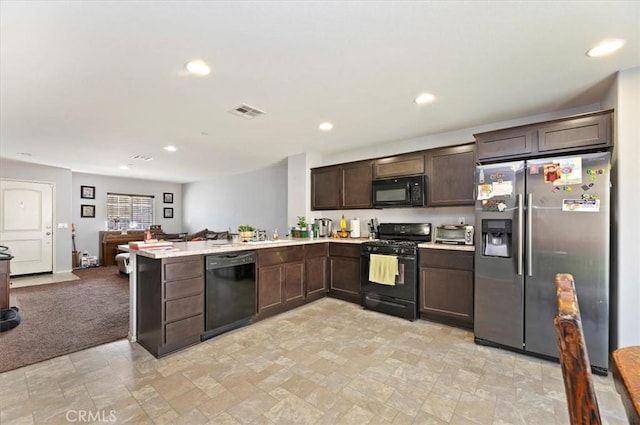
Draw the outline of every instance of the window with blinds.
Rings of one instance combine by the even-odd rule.
[[[143,230],[148,229],[150,225],[154,224],[154,196],[135,195],[107,193],[107,217],[109,230]]]

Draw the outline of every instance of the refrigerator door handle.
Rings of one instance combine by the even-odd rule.
[[[523,275],[524,252],[524,233],[523,210],[523,197],[522,193],[517,195],[518,211],[518,240],[517,263],[517,275]]]
[[[533,276],[532,255],[533,225],[532,227],[533,207],[533,193],[528,193],[527,198],[527,276]]]

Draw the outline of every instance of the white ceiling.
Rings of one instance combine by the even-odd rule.
[[[179,182],[205,180],[220,174],[247,172],[302,152],[334,152],[590,104],[600,100],[605,80],[617,71],[640,65],[640,2],[594,1],[491,1],[357,2],[265,1],[253,2],[157,1],[2,1],[0,7],[0,157],[68,168],[81,172]],[[611,37],[627,39],[624,49],[608,58],[592,59],[583,54],[598,41]],[[183,65],[192,58],[202,58],[213,67],[208,77],[186,75]],[[265,110],[267,114],[250,121],[226,112],[244,103]],[[438,96],[433,104],[418,106],[412,101],[423,90]],[[317,125],[327,119],[336,125],[331,133],[320,133]],[[133,160],[134,154],[154,157],[151,161]],[[179,149],[174,154],[162,150],[169,143]],[[129,171],[119,170],[122,164],[131,164]]]

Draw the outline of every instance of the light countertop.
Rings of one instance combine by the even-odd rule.
[[[204,255],[228,252],[292,246],[296,246],[326,242],[352,244],[360,244],[370,240],[366,238],[331,238],[297,239],[284,238],[274,241],[252,242],[233,243],[231,242],[213,240],[205,241],[175,242],[172,248],[166,249],[142,250],[135,250],[128,247],[128,245],[120,245],[118,248],[123,251],[132,253],[153,259],[157,259],[197,255]],[[437,244],[432,242],[418,244],[418,248],[464,251],[475,251],[474,245],[459,245]]]
[[[417,246],[420,248],[437,249],[444,250],[467,251],[475,252],[475,245],[462,245],[448,244],[436,243],[432,241],[426,243],[422,243]]]
[[[366,238],[326,238],[302,239],[293,239],[285,238],[274,241],[248,242],[235,243],[223,241],[223,244],[216,240],[200,241],[178,242],[173,243],[173,247],[169,249],[137,250],[132,249],[125,245],[118,246],[118,249],[146,257],[156,259],[196,255],[204,255],[228,252],[280,247],[305,245],[309,244],[330,242],[335,243],[358,244],[370,240]]]

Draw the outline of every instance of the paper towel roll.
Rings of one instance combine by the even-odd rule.
[[[350,220],[350,231],[351,229],[350,236],[353,238],[359,238],[360,236],[360,223],[359,219],[355,218],[356,219]]]

